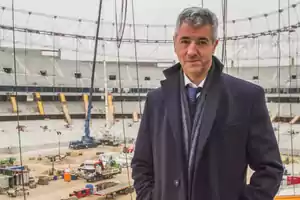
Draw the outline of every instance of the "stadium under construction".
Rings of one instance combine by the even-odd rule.
[[[13,165],[25,166],[31,169],[31,176],[38,180],[37,183],[43,182],[42,174],[47,171],[47,176],[51,182],[51,189],[46,192],[39,187],[35,189],[30,188],[31,195],[27,198],[36,200],[47,194],[52,199],[61,199],[69,193],[78,198],[84,197],[86,190],[85,175],[80,173],[93,165],[102,166],[102,161],[106,163],[116,163],[125,170],[109,176],[114,182],[122,187],[112,186],[117,188],[118,193],[130,193],[125,199],[134,198],[130,191],[132,182],[128,175],[130,171],[129,164],[133,152],[127,148],[134,145],[147,93],[160,86],[160,81],[164,79],[162,71],[177,62],[173,54],[172,37],[174,25],[149,24],[121,21],[120,23],[103,21],[97,23],[93,20],[54,15],[2,6],[0,12],[0,168],[10,162],[9,158],[15,158]],[[277,199],[300,199],[300,95],[300,72],[298,35],[300,24],[298,16],[300,12],[300,1],[270,12],[233,20],[224,20],[220,26],[220,45],[215,54],[221,58],[225,66],[224,72],[234,76],[262,86],[265,90],[267,106],[285,165],[286,171]],[[9,176],[0,170],[0,193],[18,186],[20,190],[25,190],[23,175],[22,184],[8,178],[4,180],[3,176],[16,177],[16,170],[10,170]],[[88,144],[78,140],[84,136],[94,138],[99,142],[96,148],[89,148]],[[94,42],[99,40],[98,51],[93,62]],[[110,145],[102,139],[109,136],[110,140],[119,141],[114,145]],[[67,181],[65,175],[70,169],[75,178]],[[94,196],[99,196],[101,191],[106,194],[99,185]],[[99,37],[94,36],[98,24],[100,24]],[[94,173],[106,177],[95,166]],[[60,181],[57,174],[60,170],[64,172]],[[11,17],[13,13],[16,19],[12,25]],[[67,23],[69,28],[62,30],[58,27],[66,27]],[[96,199],[89,194],[87,199]],[[79,149],[71,148],[71,143]],[[71,182],[67,187],[63,182]],[[28,178],[26,187],[30,186]],[[26,192],[22,191],[22,195],[26,196]],[[35,21],[41,19],[41,24]],[[124,182],[129,186],[123,187]],[[50,194],[53,189],[56,193]]]

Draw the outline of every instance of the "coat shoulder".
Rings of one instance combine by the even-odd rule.
[[[254,94],[254,96],[264,94],[264,89],[260,86],[258,85],[242,79],[232,76],[228,74],[222,73],[223,80],[224,82],[224,86],[229,90],[235,94],[240,95],[244,95],[248,96],[249,95],[253,97]]]
[[[161,87],[159,87],[157,88],[152,90],[147,93],[147,100],[151,102],[152,105],[154,102],[154,104],[159,103],[162,99],[162,91]]]

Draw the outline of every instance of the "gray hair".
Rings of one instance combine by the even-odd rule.
[[[187,23],[192,26],[199,27],[205,25],[211,25],[213,30],[213,40],[217,40],[218,34],[218,20],[215,14],[208,9],[199,7],[188,7],[190,8],[185,8],[179,15],[177,19],[176,24],[175,34],[177,34],[177,32],[180,27],[183,23]]]

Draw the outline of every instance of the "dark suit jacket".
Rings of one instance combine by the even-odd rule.
[[[283,172],[283,168],[277,143],[266,107],[264,91],[261,87],[226,74],[222,73],[223,65],[213,56],[214,62],[217,70],[213,78],[212,84],[206,95],[206,104],[203,112],[203,120],[196,150],[195,169],[190,196],[188,199],[187,188],[187,162],[184,156],[184,151],[182,139],[182,127],[180,103],[180,63],[164,71],[166,78],[162,83],[161,87],[148,93],[143,115],[136,143],[134,156],[132,162],[132,175],[137,195],[137,200],[269,200],[273,200],[279,188]],[[248,165],[255,171],[250,184],[246,185],[246,170]]]

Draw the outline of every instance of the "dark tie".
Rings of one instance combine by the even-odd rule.
[[[189,104],[188,107],[190,115],[191,126],[193,126],[194,118],[196,112],[197,104],[197,95],[201,90],[203,88],[194,88],[188,85],[187,88],[188,104]],[[190,148],[191,144],[192,137],[191,139],[192,134],[191,131],[192,131],[192,127],[190,127],[189,135],[188,136],[188,148]]]
[[[196,114],[197,100],[197,94],[202,91],[200,90],[202,89],[201,87],[195,88],[192,87],[188,85],[187,87],[188,91],[189,107],[190,111],[190,115],[192,124],[193,124],[194,118],[195,112]]]
[[[197,93],[198,95],[199,91],[200,93],[202,88],[201,87],[195,88],[194,88],[190,86],[188,86],[188,95],[190,103],[196,103],[197,97]]]

